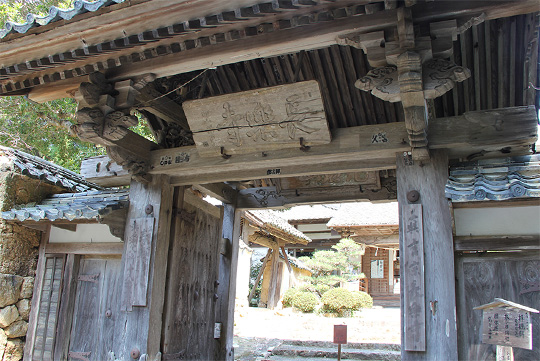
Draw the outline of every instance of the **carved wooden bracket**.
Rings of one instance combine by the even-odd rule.
[[[412,13],[409,8],[402,7],[397,10],[397,25],[394,32],[386,32],[389,38],[385,38],[385,32],[381,31],[364,34],[352,33],[341,36],[337,40],[338,44],[352,46],[363,50],[366,54],[370,65],[375,68],[355,83],[356,87],[364,91],[371,91],[374,96],[387,101],[403,103],[406,124],[410,144],[413,149],[413,159],[428,159],[427,142],[427,130],[428,114],[425,100],[439,97],[453,88],[457,82],[463,81],[470,77],[470,71],[445,59],[452,56],[454,42],[457,38],[457,34],[484,20],[484,16],[474,17],[460,26],[457,19],[431,23],[429,25],[429,34],[417,34],[413,22]]]
[[[470,70],[457,65],[445,59],[432,59],[422,65],[422,78],[424,99],[432,99],[441,96],[454,87],[456,83],[463,81],[470,77]],[[368,74],[356,81],[355,86],[359,89],[365,91],[371,91],[373,95],[383,100],[394,102],[402,101],[399,76],[397,67],[393,66],[386,66],[374,69],[368,72]]]
[[[135,104],[135,98],[146,85],[155,79],[155,74],[147,74],[133,80],[129,79],[112,84],[108,83],[104,75],[100,73],[95,73],[90,76],[90,82],[81,83],[79,89],[75,94],[75,98],[78,102],[77,120],[78,124],[72,126],[72,130],[81,140],[90,142],[106,147],[107,154],[139,181],[147,181],[146,175],[148,166],[146,156],[140,157],[135,151],[125,149],[121,142],[129,135],[135,135],[127,128],[138,124],[137,117],[130,115],[130,111]]]

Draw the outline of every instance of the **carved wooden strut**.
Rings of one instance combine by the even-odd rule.
[[[446,59],[452,55],[453,41],[457,40],[457,34],[463,32],[473,25],[483,21],[484,15],[476,17],[459,27],[456,20],[449,20],[430,24],[428,36],[416,35],[410,8],[404,7],[398,9],[397,33],[399,38],[386,40],[384,31],[373,32],[365,34],[353,33],[342,36],[337,39],[338,44],[351,46],[364,50],[371,66],[376,67],[355,82],[355,86],[364,91],[370,91],[375,96],[386,101],[403,103],[405,122],[414,159],[429,159],[427,136],[428,116],[426,101],[441,96],[453,88],[457,82],[462,82],[471,76],[469,69],[457,65]]]

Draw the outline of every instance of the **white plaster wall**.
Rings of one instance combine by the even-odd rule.
[[[239,240],[240,244],[238,258],[237,272],[236,291],[236,302],[242,304],[247,304],[247,300],[249,293],[249,283],[251,262],[251,258],[253,250],[246,245],[242,240]]]
[[[107,225],[103,224],[77,224],[76,230],[75,232],[52,226],[49,239],[49,243],[90,243],[113,242],[123,242],[120,238],[116,237],[111,234]]]
[[[496,207],[474,208],[458,208],[454,209],[454,213],[456,232],[456,236],[495,236],[499,235],[503,236],[520,235],[540,235],[540,206],[518,206],[514,207]]]

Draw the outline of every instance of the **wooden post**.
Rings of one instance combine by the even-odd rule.
[[[267,263],[270,257],[271,253],[271,249],[269,249],[265,257],[260,270],[257,276],[253,287],[248,296],[248,304],[250,303],[255,293],[258,284],[264,272]]]
[[[419,225],[423,241],[423,245],[424,269],[420,269],[420,275],[415,275],[416,268],[406,266],[404,261],[400,263],[402,281],[401,298],[401,308],[405,311],[404,295],[419,297],[416,309],[423,309],[421,317],[425,320],[425,334],[425,351],[411,352],[402,347],[402,360],[431,360],[440,359],[457,360],[457,337],[455,315],[455,285],[452,231],[450,207],[444,193],[445,185],[448,175],[448,163],[446,154],[442,151],[433,151],[431,159],[428,163],[414,162],[407,155],[397,154],[397,170],[398,196],[400,215],[400,255],[406,254],[404,236],[407,226],[404,222],[406,209],[417,211],[421,210],[421,221]],[[407,285],[407,277],[423,277],[416,282],[423,281],[425,288],[424,297],[412,291]],[[405,312],[402,312],[402,345],[407,337]],[[419,191],[419,199],[414,202],[414,195],[409,191]]]
[[[278,300],[276,298],[276,291],[278,287],[278,276],[279,254],[279,247],[276,242],[276,246],[272,248],[272,254],[271,273],[270,284],[268,292],[268,297],[267,308],[271,309],[275,308]]]
[[[143,267],[144,260],[138,258],[138,254],[131,251],[132,243],[126,238],[122,263],[124,279],[135,276],[126,273],[134,268],[128,266],[135,262],[149,271],[145,274],[137,273],[137,277],[143,275],[144,279],[134,280],[133,284],[137,291],[131,291],[131,295],[142,290],[134,284],[147,282],[145,295],[146,301],[146,306],[133,306],[131,310],[122,311],[118,318],[123,318],[117,325],[123,325],[123,329],[116,333],[114,343],[116,348],[115,357],[122,359],[129,359],[132,351],[138,350],[141,355],[147,355],[148,359],[153,359],[160,350],[163,312],[168,254],[170,237],[173,191],[167,176],[154,177],[152,182],[147,185],[132,181],[130,189],[130,204],[126,226],[126,235],[132,220],[153,218],[154,220],[149,246],[150,254],[148,267]],[[122,297],[130,294],[130,290],[124,289]]]
[[[221,324],[221,332],[219,338],[219,345],[215,347],[214,358],[217,360],[234,360],[233,347],[234,313],[236,288],[236,279],[239,245],[239,241],[241,229],[241,212],[236,210],[235,205],[225,204],[223,214],[223,221],[222,236],[225,242],[225,248],[220,256],[219,271],[219,283],[217,291],[218,298],[216,302],[216,315],[215,322]]]

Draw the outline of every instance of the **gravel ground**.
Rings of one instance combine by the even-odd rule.
[[[235,344],[235,359],[241,361],[249,361],[256,360],[268,355],[268,350],[278,346],[282,340],[323,341],[333,341],[333,326],[337,324],[346,324],[348,328],[348,343],[377,343],[400,344],[400,308],[385,308],[377,307],[360,311],[351,318],[340,318],[326,317],[314,314],[305,314],[296,312],[289,308],[280,310],[271,310],[260,308],[238,307],[235,316],[234,340]]]

